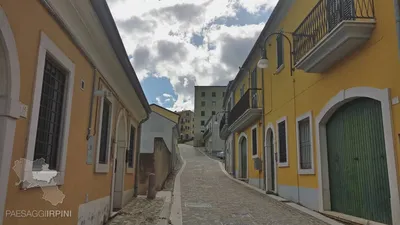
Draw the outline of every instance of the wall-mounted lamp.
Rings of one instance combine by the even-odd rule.
[[[97,90],[94,92],[94,96],[101,97],[112,97],[112,93],[110,91],[102,90]]]
[[[289,38],[283,33],[279,32],[276,32],[269,34],[264,41],[264,46],[263,44],[261,51],[262,49],[261,59],[258,61],[257,66],[259,68],[263,69],[268,68],[269,64],[269,61],[267,57],[266,44],[269,38],[274,35],[281,35],[289,42],[290,50],[290,68],[291,76],[292,76],[295,69],[293,63],[293,55],[292,44]]]

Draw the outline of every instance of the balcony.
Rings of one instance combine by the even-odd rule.
[[[227,121],[228,117],[228,113],[224,113],[224,114],[220,122],[219,129],[219,135],[222,140],[226,140],[229,136],[230,135],[228,120]]]
[[[246,92],[236,104],[233,108],[229,114],[228,121],[229,127],[229,131],[234,132],[238,132],[248,127],[261,118],[262,114],[262,89],[250,89],[246,91]]]
[[[370,38],[375,27],[375,23],[374,0],[320,0],[305,19],[296,30],[293,34],[294,55],[295,65],[297,69],[301,69],[307,72],[314,73],[321,73],[326,71],[343,58],[353,52],[363,44]]]
[[[205,140],[209,137],[211,136],[212,132],[211,133],[210,129],[207,129],[203,134],[203,140]]]

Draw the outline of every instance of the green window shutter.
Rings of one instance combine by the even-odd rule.
[[[310,169],[312,168],[311,157],[312,157],[311,150],[311,145],[310,124],[310,120],[311,119],[307,118],[298,122],[299,132],[298,136],[299,140],[299,144],[300,162],[300,169]]]
[[[287,162],[286,145],[286,121],[283,121],[278,124],[279,149],[279,162],[281,163],[285,163]]]

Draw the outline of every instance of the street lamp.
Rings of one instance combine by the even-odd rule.
[[[293,65],[293,57],[292,44],[289,38],[284,33],[278,32],[274,32],[270,34],[269,34],[264,41],[264,44],[262,48],[262,54],[261,58],[258,62],[257,65],[257,67],[263,69],[268,68],[269,64],[269,61],[267,57],[266,47],[265,47],[268,40],[271,36],[276,35],[281,35],[289,42],[290,50],[290,68],[291,76],[292,76],[295,69]]]

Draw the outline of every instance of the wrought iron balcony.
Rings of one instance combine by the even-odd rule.
[[[224,114],[220,122],[219,129],[219,135],[222,140],[226,140],[229,137],[230,133],[229,129],[227,128],[229,128],[228,119],[229,114],[228,113],[224,113]]]
[[[230,113],[228,118],[229,130],[232,132],[237,132],[244,129],[252,124],[256,121],[260,119],[262,115],[262,90],[260,89],[250,88],[246,92],[236,104],[232,109]]]
[[[370,38],[375,27],[375,19],[374,0],[320,0],[317,4],[299,26],[293,34],[294,56],[295,64],[296,68],[301,69],[307,72],[321,73],[327,70],[338,61],[358,48]]]
[[[203,139],[207,139],[211,134],[211,133],[210,129],[206,129],[206,130],[203,134]]]

